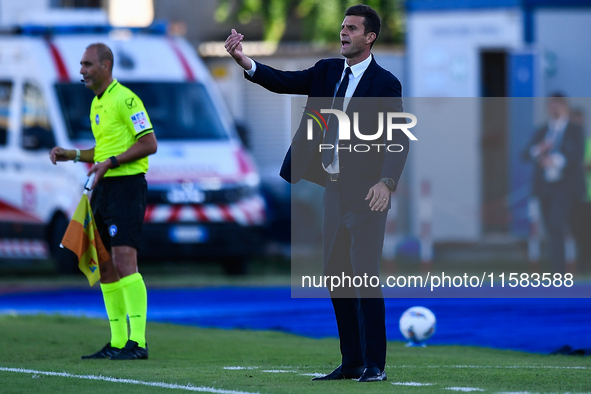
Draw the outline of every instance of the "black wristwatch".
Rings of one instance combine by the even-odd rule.
[[[111,169],[114,169],[119,167],[120,165],[116,157],[115,156],[111,156],[109,159],[111,162]]]
[[[381,178],[380,181],[384,183],[387,186],[391,193],[395,191],[395,183],[392,178]]]

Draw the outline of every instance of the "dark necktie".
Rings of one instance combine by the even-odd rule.
[[[343,110],[345,93],[349,83],[349,76],[351,73],[351,67],[346,67],[344,76],[336,93],[333,106],[334,109]],[[324,139],[324,143],[333,145],[336,150],[336,140],[338,129],[338,121],[337,117],[331,114],[328,124],[328,128]],[[322,162],[325,168],[329,166],[332,162],[334,157],[334,149],[324,149],[322,152]]]

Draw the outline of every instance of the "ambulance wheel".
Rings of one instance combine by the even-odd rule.
[[[56,267],[57,272],[61,274],[75,274],[78,270],[78,263],[77,256],[71,251],[59,246],[69,223],[65,216],[61,215],[57,215],[54,219],[50,230],[49,241],[49,247],[51,255]]]
[[[246,275],[248,270],[248,258],[243,258],[237,257],[239,258],[229,258],[222,261],[223,269],[225,274],[231,276],[239,276]]]

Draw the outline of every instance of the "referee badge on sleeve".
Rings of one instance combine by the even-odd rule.
[[[131,109],[137,107],[137,105],[136,100],[132,97],[125,100],[125,103],[128,109]]]
[[[137,133],[141,132],[149,128],[150,124],[148,120],[144,111],[141,111],[134,114],[130,117],[133,123],[134,128],[136,132]]]
[[[111,225],[109,228],[109,233],[111,237],[114,237],[117,233],[118,230],[116,225]]]

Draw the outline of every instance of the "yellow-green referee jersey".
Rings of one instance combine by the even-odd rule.
[[[117,80],[113,80],[101,97],[95,96],[91,105],[90,118],[92,130],[96,143],[94,154],[94,162],[102,162],[112,156],[116,156],[126,151],[141,137],[154,130],[142,101],[131,90],[120,84]],[[117,168],[108,170],[104,177],[113,177],[146,173],[148,169],[148,157],[136,161],[122,164]]]

